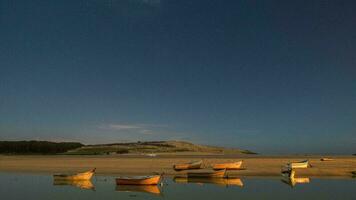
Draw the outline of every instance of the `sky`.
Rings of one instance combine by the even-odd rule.
[[[242,148],[265,154],[303,153],[315,153],[350,154],[356,151],[356,2],[351,0],[323,1],[297,0],[293,1],[225,0],[198,1],[170,0],[0,0],[0,140],[27,140],[78,141],[86,144],[157,140],[185,140],[197,143]]]

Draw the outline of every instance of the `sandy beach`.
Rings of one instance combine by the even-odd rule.
[[[48,174],[59,173],[69,173],[87,170],[96,167],[98,175],[134,175],[151,174],[155,172],[162,173],[171,176],[184,174],[186,172],[177,172],[172,169],[173,164],[187,162],[202,159],[207,167],[211,164],[243,160],[243,166],[244,170],[231,171],[227,172],[229,176],[245,177],[250,176],[280,176],[281,166],[291,161],[299,161],[308,158],[313,167],[306,169],[301,169],[297,170],[297,176],[316,177],[351,177],[351,172],[356,170],[356,157],[350,156],[341,156],[331,157],[335,160],[329,161],[320,161],[321,156],[241,156],[196,155],[182,155],[178,156],[172,155],[163,155],[155,157],[151,157],[136,155],[128,155],[126,156],[0,156],[0,172],[42,173]],[[200,170],[212,170],[208,168]]]

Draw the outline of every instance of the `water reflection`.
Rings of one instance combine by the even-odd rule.
[[[204,178],[186,177],[174,177],[173,179],[175,183],[184,183],[182,184],[191,183],[195,183],[200,185],[207,184],[211,184],[223,186],[236,186],[243,187],[243,183],[241,179],[239,178]]]
[[[96,200],[105,198],[105,200],[118,199],[124,200],[137,199],[160,199],[163,197],[168,200],[191,199],[217,200],[222,199],[256,199],[276,200],[281,199],[300,200],[298,199],[309,200],[321,199],[330,200],[337,199],[352,200],[356,200],[355,185],[355,179],[321,179],[315,178],[312,182],[306,178],[285,179],[286,182],[281,183],[280,178],[260,178],[248,177],[243,179],[243,185],[241,179],[204,179],[190,178],[190,179],[179,177],[174,179],[175,183],[169,178],[164,180],[164,187],[156,186],[116,186],[114,176],[104,177],[99,176],[93,183],[95,184],[95,192],[88,190],[81,190],[93,188],[92,183],[87,181],[82,182],[74,181],[69,182],[67,181],[53,182],[52,176],[48,175],[15,174],[7,173],[0,173],[0,191],[2,199],[11,200],[24,199],[28,200],[49,199],[65,199],[88,200]],[[311,182],[305,185],[299,185],[298,184]],[[296,186],[293,190],[288,186]],[[61,187],[56,185],[66,185]]]
[[[82,189],[91,190],[95,190],[95,187],[90,180],[58,180],[54,179],[53,184],[53,185],[58,186],[71,186],[76,187]]]
[[[291,187],[295,187],[298,184],[306,184],[310,183],[310,179],[306,177],[304,178],[287,177],[286,177],[285,177],[281,179],[282,182],[291,186]]]
[[[119,185],[117,186],[116,187],[116,191],[123,192],[140,192],[152,194],[157,195],[161,195],[161,191],[159,187],[155,185]]]

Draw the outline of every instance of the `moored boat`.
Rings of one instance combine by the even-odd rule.
[[[201,169],[202,163],[203,163],[201,159],[200,161],[194,161],[189,163],[177,164],[173,165],[173,169],[177,171],[185,170],[194,169]]]
[[[95,173],[96,168],[93,168],[95,169],[86,172],[74,174],[57,174],[53,175],[53,178],[56,180],[90,180],[93,176]]]
[[[324,161],[333,161],[335,159],[329,158],[322,158],[319,160]]]
[[[116,184],[119,185],[155,185],[159,184],[159,183],[161,179],[161,175],[154,175],[150,176],[142,176],[124,177],[120,177],[116,178]]]
[[[222,178],[226,177],[226,170],[218,170],[220,171],[210,172],[188,172],[187,175],[188,178],[193,178],[191,177],[200,178]]]
[[[287,167],[290,169],[297,169],[304,168],[308,168],[309,164],[309,161],[307,160],[303,160],[305,161],[296,162],[292,162],[287,164]]]
[[[229,170],[234,170],[241,169],[242,161],[237,161],[239,162],[222,163],[218,164],[213,164],[212,167],[214,170],[220,170],[224,169]]]

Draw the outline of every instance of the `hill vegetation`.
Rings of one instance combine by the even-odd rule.
[[[60,142],[60,143],[44,141],[0,141],[0,153],[3,154],[53,154],[64,153],[70,150],[76,149],[81,147],[85,145],[80,143],[70,142]]]
[[[254,154],[256,153],[247,150],[243,150],[232,148],[227,148],[211,146],[193,144],[188,142],[180,141],[153,141],[149,142],[123,143],[104,144],[96,145],[90,145],[84,146],[80,148],[69,151],[65,154],[87,155],[110,154],[138,154],[161,153],[168,153],[191,152],[196,152],[218,154]]]
[[[160,141],[142,142],[120,143],[89,145],[84,145],[80,143],[72,142],[60,142],[60,143],[45,141],[0,141],[0,154],[21,154],[25,155],[40,154],[38,155],[45,154],[52,155],[56,154],[67,155],[98,155],[121,154],[136,154],[169,153],[197,153],[220,154],[256,154],[247,150],[242,150],[234,148],[227,148],[204,145],[199,145],[183,141]]]

